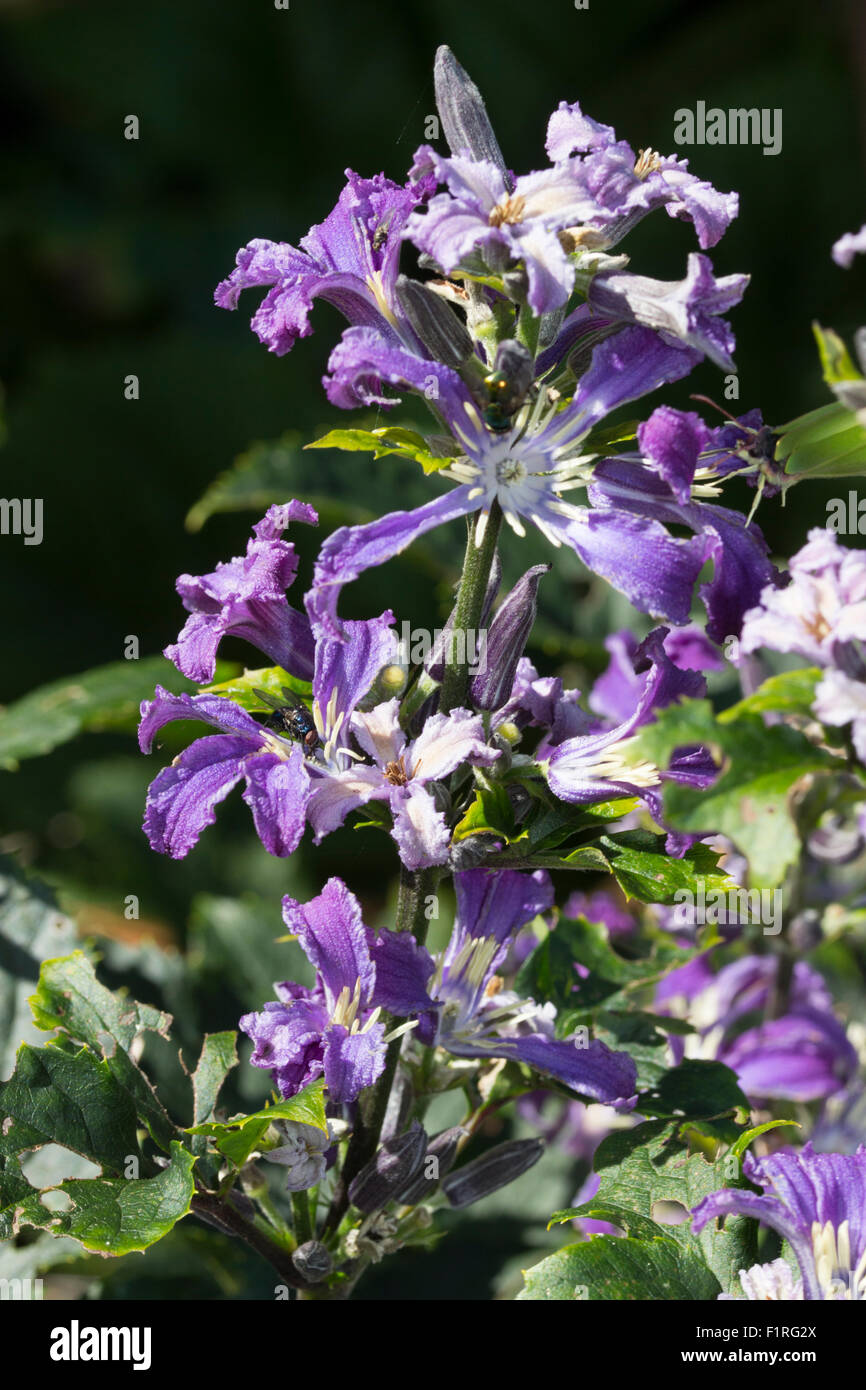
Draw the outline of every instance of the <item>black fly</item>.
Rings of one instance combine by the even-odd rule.
[[[319,744],[320,740],[310,711],[296,695],[286,687],[282,687],[282,701],[259,688],[254,688],[254,694],[273,711],[266,721],[266,726],[303,744],[306,751],[311,754]]]

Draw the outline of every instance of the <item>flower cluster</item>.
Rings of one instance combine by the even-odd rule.
[[[805,1106],[856,1093],[859,1057],[822,974],[783,951],[754,950],[745,928],[708,933],[706,918],[674,919],[677,887],[749,890],[749,846],[729,826],[748,822],[775,769],[758,767],[753,789],[728,740],[706,730],[708,679],[730,675],[722,646],[794,652],[822,668],[813,713],[827,726],[850,725],[854,753],[866,761],[866,563],[819,530],[781,576],[754,521],[719,501],[727,479],[743,477],[761,499],[780,489],[774,437],[756,411],[709,426],[697,413],[659,404],[637,427],[608,421],[620,407],[686,377],[702,359],[731,371],[734,337],[726,317],[748,285],[744,274],[716,276],[708,256],[738,211],[736,194],[719,193],[677,158],[633,148],[566,102],[549,118],[544,167],[516,176],[505,163],[479,93],[447,48],[436,59],[437,102],[450,153],[421,146],[403,183],[349,172],[335,209],[298,244],[251,240],[215,297],[233,310],[246,289],[266,290],[251,325],[269,351],[282,356],[309,333],[316,298],[336,306],[348,324],[330,354],[323,389],[336,408],[389,410],[408,392],[432,411],[435,430],[340,430],[316,446],[389,451],[423,463],[431,499],[328,534],[318,550],[307,591],[295,599],[299,561],[288,527],[319,525],[314,508],[296,499],[269,507],[242,555],[176,585],[189,617],[166,655],[200,691],[177,694],[160,687],[140,711],[143,752],[170,721],[198,720],[216,731],[191,741],[151,783],[143,826],[155,851],[186,856],[238,783],[266,851],[283,858],[349,824],[389,834],[400,863],[396,913],[375,925],[341,874],[306,901],[284,897],[283,921],[312,966],[313,984],[284,981],[239,1023],[284,1107],[324,1087],[327,1128],[288,1118],[261,1151],[285,1167],[301,1238],[310,1221],[306,1192],[329,1191],[323,1269],[339,1251],[345,1280],[414,1236],[430,1201],[464,1207],[526,1171],[544,1150],[538,1139],[513,1139],[460,1163],[488,1110],[523,1095],[522,1114],[585,1161],[608,1131],[654,1117],[707,1120],[703,1153],[734,1133],[675,1078],[726,1074],[740,1104]],[[766,1193],[726,1186],[695,1208],[693,1232],[730,1213],[755,1217],[789,1240],[801,1278],[781,1259],[739,1272],[747,1298],[864,1298],[864,1150],[827,1156],[806,1148],[746,1161],[745,1177]],[[550,564],[534,564],[501,594],[503,522],[519,542],[530,525],[659,624],[607,635],[608,664],[585,694],[540,671],[526,653]],[[366,620],[341,616],[341,590],[437,527],[468,522],[468,546],[452,614],[423,661],[401,661],[393,608]],[[620,247],[639,220],[659,208],[692,224],[698,243],[676,282],[635,273]],[[600,1166],[579,1188],[581,1230],[616,1240]],[[271,664],[213,686],[222,639],[244,640]],[[470,1105],[463,1122],[430,1138],[421,1124],[432,1097],[460,1088]],[[614,873],[626,897],[595,888],[556,899],[556,870]],[[745,710],[753,752],[783,702]],[[451,935],[426,945],[441,893],[455,904]],[[472,670],[458,638],[483,629],[483,663]],[[565,1107],[553,1126],[538,1095],[554,1090]],[[401,247],[412,244],[416,276],[401,274]],[[683,735],[667,734],[684,701]],[[834,775],[840,760],[821,746]]]

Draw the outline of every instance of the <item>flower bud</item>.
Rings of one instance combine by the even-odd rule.
[[[528,570],[504,599],[488,631],[485,670],[474,677],[470,688],[472,702],[477,709],[494,710],[505,704],[512,692],[517,666],[536,617],[538,584],[542,575],[548,572],[551,565],[536,565]]]
[[[404,1205],[416,1205],[425,1201],[436,1191],[442,1178],[450,1171],[456,1158],[459,1142],[469,1132],[459,1126],[441,1132],[431,1140],[426,1152],[421,1170],[401,1196]]]
[[[444,132],[453,155],[468,152],[474,160],[489,160],[501,171],[508,193],[513,190],[513,182],[508,172],[478,88],[456,59],[450,48],[444,45],[437,50],[434,66],[434,82],[436,101]]]
[[[472,339],[463,321],[444,299],[422,283],[400,274],[396,283],[396,295],[405,318],[423,348],[433,360],[457,370],[472,356],[474,349]]]
[[[372,1160],[363,1167],[350,1184],[349,1194],[352,1204],[367,1215],[374,1212],[400,1197],[403,1191],[413,1180],[422,1164],[427,1148],[427,1134],[417,1120],[407,1132],[383,1144]]]
[[[533,1166],[542,1156],[544,1145],[540,1138],[508,1141],[493,1148],[449,1175],[443,1180],[442,1188],[450,1205],[455,1208],[465,1207],[485,1197],[516,1179]]]
[[[333,1268],[333,1263],[330,1253],[322,1243],[316,1240],[311,1240],[298,1247],[292,1254],[291,1259],[296,1270],[307,1283],[312,1284],[318,1283],[329,1275]]]

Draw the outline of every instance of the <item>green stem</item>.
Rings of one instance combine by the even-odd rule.
[[[299,1246],[313,1240],[313,1231],[311,1219],[309,1195],[307,1191],[292,1192],[291,1197],[294,1231],[295,1237]]]
[[[294,1267],[290,1252],[256,1224],[240,1214],[230,1203],[221,1201],[215,1193],[200,1191],[193,1196],[191,1210],[205,1221],[230,1235],[241,1240],[270,1263],[285,1283],[296,1289],[306,1289],[310,1287]]]
[[[471,654],[465,634],[479,630],[486,590],[495,553],[503,514],[495,499],[491,506],[481,546],[475,544],[476,517],[471,522],[455,609],[450,658],[446,666],[440,691],[439,710],[444,713],[465,705],[468,692]],[[462,661],[454,659],[462,646]]]

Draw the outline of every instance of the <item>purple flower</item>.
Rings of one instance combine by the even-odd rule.
[[[218,307],[236,309],[240,292],[251,287],[271,287],[250,323],[260,340],[276,355],[288,353],[298,338],[310,335],[309,314],[314,300],[321,297],[335,306],[351,324],[375,327],[397,340],[399,308],[394,294],[403,229],[410,211],[424,191],[423,185],[401,187],[381,174],[367,180],[347,169],[347,182],[333,211],[300,241],[300,247],[256,238],[238,252],[236,269],[216,288],[215,299]]]
[[[641,324],[658,331],[665,341],[684,343],[700,352],[725,371],[733,371],[734,338],[729,325],[720,316],[740,301],[749,281],[748,275],[729,275],[716,280],[709,258],[693,252],[688,258],[688,269],[684,279],[670,282],[657,280],[625,271],[597,274],[592,280],[587,296],[591,310],[608,319]]]
[[[757,1099],[775,1098],[803,1102],[829,1097],[841,1091],[857,1071],[858,1057],[832,1009],[832,999],[821,976],[802,960],[795,964],[786,1012],[779,1018],[765,1019],[778,967],[777,957],[748,955],[711,975],[704,956],[699,969],[688,967],[665,980],[657,998],[662,1003],[677,994],[690,1000],[689,1017],[699,1030],[697,1037],[671,1042],[678,1061],[682,1053],[722,1061],[735,1072],[745,1094]]]
[[[284,669],[306,681],[312,675],[314,643],[309,618],[288,606],[286,592],[293,582],[297,571],[297,558],[294,546],[280,537],[292,520],[314,525],[319,521],[313,508],[296,500],[270,508],[264,518],[253,527],[254,538],[248,542],[246,555],[218,565],[214,572],[201,576],[181,575],[176,588],[190,616],[180,634],[177,643],[166,648],[164,654],[191,680],[202,683],[213,679],[217,649],[222,636],[237,636],[252,643]]]
[[[651,633],[636,651],[636,669],[647,672],[638,697],[627,717],[614,727],[569,738],[548,750],[540,760],[552,791],[562,800],[580,804],[632,796],[642,797],[657,820],[661,820],[661,805],[657,790],[663,779],[672,777],[699,786],[708,786],[717,773],[712,760],[701,750],[687,750],[676,756],[666,772],[649,763],[636,764],[630,757],[631,736],[637,728],[652,720],[656,711],[684,696],[697,696],[705,693],[705,681],[698,672],[680,670],[669,658],[664,648],[665,628]]]
[[[548,402],[544,391],[517,413],[510,429],[496,433],[486,426],[470,392],[455,371],[423,361],[390,345],[369,329],[349,329],[329,362],[333,378],[345,398],[364,399],[370,382],[388,381],[427,391],[465,453],[439,473],[459,486],[413,512],[394,512],[366,526],[339,529],[324,543],[314,575],[314,606],[318,619],[337,633],[336,608],[340,588],[367,569],[385,562],[427,531],[450,520],[478,511],[475,539],[480,546],[492,504],[497,501],[510,528],[524,536],[524,519],[532,522],[555,545],[568,544],[589,568],[625,592],[635,606],[682,624],[688,621],[693,586],[719,531],[687,540],[674,539],[659,521],[642,514],[630,497],[626,508],[614,510],[601,492],[602,510],[590,510],[565,501],[562,494],[591,481],[590,459],[579,452],[589,430],[618,406],[687,373],[699,358],[694,350],[664,344],[651,330],[631,325],[599,345],[570,403]]]
[[[639,701],[645,685],[640,673],[646,669],[646,656],[636,636],[627,629],[608,636],[603,643],[610,654],[610,662],[604,673],[597,679],[588,697],[588,705],[601,719],[616,724],[627,719]],[[717,650],[697,626],[670,631],[664,636],[662,644],[664,651],[678,669],[696,671],[724,669],[724,662]]]
[[[342,772],[359,758],[349,745],[349,720],[355,708],[394,653],[393,615],[388,611],[377,619],[346,623],[347,641],[333,641],[320,634],[315,649],[312,714],[321,744],[311,750],[261,724],[231,700],[211,695],[173,695],[158,686],[153,700],[142,703],[139,739],[142,752],[149,753],[157,730],[175,719],[197,719],[215,726],[220,733],[194,741],[154,779],[148,793],[144,827],[153,849],[182,859],[196,843],[202,830],[215,820],[215,808],[239,781],[246,781],[244,797],[250,807],[258,835],[269,852],[282,858],[293,853],[303,834],[311,792],[319,780]]]
[[[527,301],[534,314],[541,315],[566,303],[575,279],[574,265],[557,233],[583,221],[593,204],[568,164],[519,177],[512,183],[505,171],[492,161],[461,156],[443,158],[427,145],[417,151],[412,173],[416,177],[432,176],[449,190],[430,198],[425,212],[412,214],[403,233],[448,273],[460,267],[470,267],[479,257],[484,268],[499,274],[518,261],[523,263],[528,279]]]
[[[851,268],[855,255],[866,254],[866,223],[855,233],[847,233],[840,237],[834,244],[831,252],[833,260],[842,268]]]
[[[708,614],[707,633],[717,644],[740,632],[745,615],[762,592],[772,591],[778,575],[768,558],[767,547],[759,528],[735,511],[695,499],[701,495],[702,486],[695,486],[695,473],[703,434],[694,415],[661,407],[639,431],[639,441],[646,457],[627,455],[607,459],[596,467],[588,494],[596,509],[609,508],[613,514],[626,512],[669,525],[684,526],[693,531],[704,560],[713,560],[713,577],[701,586],[700,593]]]
[[[629,1099],[635,1091],[636,1067],[628,1054],[612,1052],[600,1041],[587,1042],[581,1034],[558,1040],[554,1034],[555,1011],[551,1005],[540,1006],[509,991],[497,971],[503,966],[517,933],[538,914],[552,905],[553,888],[544,870],[525,875],[516,871],[475,869],[456,874],[457,913],[451,938],[444,952],[435,960],[422,947],[416,947],[411,963],[405,950],[397,988],[385,992],[380,1002],[393,1013],[420,1012],[419,1036],[425,1043],[440,1045],[455,1056],[471,1058],[508,1058],[522,1062],[605,1104]],[[380,935],[379,944],[383,951],[393,950],[393,933]],[[406,1008],[413,997],[414,1009]]]
[[[269,1070],[282,1097],[288,1098],[323,1075],[332,1102],[351,1102],[383,1073],[385,1056],[384,1025],[378,1021],[380,1009],[375,1002],[376,969],[371,952],[369,931],[362,922],[359,904],[340,879],[331,878],[318,896],[305,905],[286,896],[283,901],[283,917],[317,971],[313,989],[287,982],[277,986],[278,1001],[265,1004],[263,1011],[242,1016],[239,1026],[255,1043],[251,1064]]]
[[[444,814],[436,802],[431,784],[444,779],[463,762],[489,767],[501,754],[486,745],[482,719],[465,709],[429,716],[419,736],[410,742],[399,724],[399,702],[394,698],[365,713],[356,712],[349,721],[353,736],[372,761],[329,770],[312,788],[308,811],[316,842],[342,824],[348,812],[372,799],[388,801],[393,819],[393,833],[404,867],[413,870],[447,862],[451,834]]]
[[[705,1198],[693,1211],[692,1229],[699,1233],[709,1221],[734,1213],[750,1217],[771,1228],[789,1242],[800,1269],[805,1300],[866,1300],[866,1147],[860,1147],[854,1155],[816,1153],[808,1142],[800,1152],[780,1152],[760,1160],[747,1153],[743,1164],[745,1175],[765,1191],[761,1194],[728,1187]]]
[[[760,594],[760,603],[745,615],[741,643],[742,653],[752,652],[763,646],[782,652],[795,652],[820,666],[845,665],[852,654],[849,644],[866,641],[866,555],[863,551],[847,549],[839,544],[835,532],[815,527],[808,535],[807,544],[791,558],[788,585],[782,588],[769,587]]]
[[[738,199],[735,193],[722,194],[687,171],[689,162],[672,156],[662,157],[650,150],[641,150],[638,157],[626,142],[617,140],[613,129],[584,116],[579,105],[562,103],[549,120],[546,144],[548,156],[560,165],[566,162],[584,188],[592,205],[584,211],[582,222],[596,233],[595,246],[612,247],[644,216],[655,208],[663,205],[670,216],[693,222],[702,250],[716,244],[738,212]],[[571,159],[577,153],[583,158]]]

